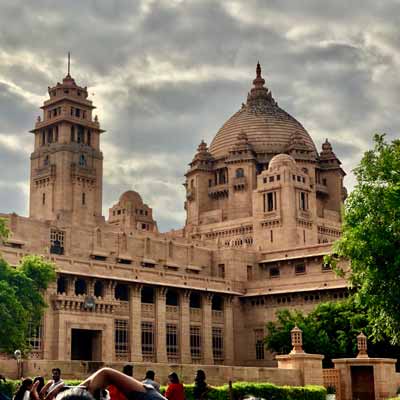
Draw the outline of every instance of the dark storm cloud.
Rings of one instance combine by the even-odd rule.
[[[47,87],[61,80],[66,72],[66,51],[72,50],[72,74],[80,85],[88,85],[103,127],[109,131],[102,137],[105,160],[104,197],[105,209],[117,200],[122,191],[134,188],[154,210],[161,229],[180,226],[184,221],[182,184],[187,167],[201,138],[209,143],[225,121],[240,108],[251,85],[257,60],[261,61],[267,85],[280,105],[299,120],[308,130],[319,147],[327,136],[346,170],[354,167],[364,150],[370,146],[373,132],[387,132],[390,139],[396,137],[400,131],[400,83],[398,79],[400,67],[400,6],[397,1],[378,2],[370,0],[323,2],[316,0],[297,2],[289,0],[229,1],[102,1],[68,2],[3,0],[0,6],[0,137],[0,168],[19,182],[27,180],[29,164],[26,149],[30,136],[26,131],[32,127],[41,102],[37,97],[46,95]],[[1,203],[12,205],[11,196],[25,196],[21,188],[19,195],[2,193]],[[25,209],[18,201],[14,203],[18,213]]]

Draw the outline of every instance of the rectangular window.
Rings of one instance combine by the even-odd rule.
[[[265,356],[264,349],[264,330],[262,329],[256,329],[254,330],[255,342],[255,346],[256,360],[264,360]]]
[[[269,182],[274,182],[274,176],[270,176],[269,178]]]
[[[190,329],[190,342],[191,356],[193,360],[197,360],[201,359],[201,330],[200,326],[191,326]]]
[[[253,267],[251,265],[247,265],[247,280],[252,280],[253,278]]]
[[[152,360],[154,357],[155,353],[155,349],[154,324],[151,322],[142,322],[141,326],[142,348],[142,353],[144,358],[148,360]]]
[[[41,322],[39,326],[35,326],[31,323],[29,323],[28,328],[28,345],[29,345],[32,352],[40,352],[42,349],[42,345],[43,327]]]
[[[117,319],[114,321],[115,335],[114,341],[115,347],[115,355],[117,359],[124,359],[128,357],[128,348],[129,344],[128,335],[128,320],[123,320]]]
[[[309,210],[308,209],[308,193],[301,191],[300,194],[300,210],[305,211]]]
[[[213,357],[215,361],[222,361],[224,357],[224,350],[223,333],[223,329],[218,327],[213,327],[212,330],[212,341]]]
[[[270,212],[276,210],[276,192],[268,192],[264,194],[264,212]]]
[[[85,193],[82,193],[82,205],[85,205],[86,201],[86,197]]]
[[[78,108],[76,108],[75,111],[75,115],[76,117],[80,117],[81,113],[79,112],[82,111]]]
[[[42,205],[45,205],[46,201],[46,196],[44,192],[42,195]]]
[[[277,181],[280,181],[280,175],[277,175]]]
[[[218,267],[218,277],[223,278],[225,277],[225,265],[223,264],[219,264]]]
[[[278,277],[280,276],[280,269],[277,267],[271,267],[269,270],[269,274],[271,278]]]
[[[177,325],[173,324],[167,324],[166,327],[166,338],[167,356],[168,358],[175,359],[178,355],[179,354],[178,349],[178,330]]]
[[[54,254],[58,254],[60,255],[64,254],[64,248],[65,246],[64,242],[65,236],[65,232],[61,230],[51,229],[50,234],[50,253]]]
[[[299,263],[295,265],[295,273],[298,274],[304,274],[306,272],[306,268],[305,263]]]

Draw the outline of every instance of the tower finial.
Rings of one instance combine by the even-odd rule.
[[[256,70],[256,74],[257,78],[261,78],[261,68],[260,63],[258,60]]]
[[[70,52],[68,52],[68,71],[67,76],[70,76]]]

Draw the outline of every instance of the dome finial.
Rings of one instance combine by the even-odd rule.
[[[258,60],[256,70],[256,77],[253,81],[255,88],[263,88],[265,83],[265,80],[262,78],[261,73],[261,66]]]

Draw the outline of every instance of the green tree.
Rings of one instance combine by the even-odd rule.
[[[0,351],[11,352],[18,348],[22,350],[28,350],[27,339],[29,332],[29,325],[32,324],[34,328],[40,323],[46,304],[43,295],[48,286],[56,277],[54,266],[40,257],[31,255],[23,258],[18,266],[14,268],[7,263],[4,259],[0,259]],[[0,236],[3,240],[8,235],[8,231],[5,221],[0,218]]]
[[[325,355],[324,366],[332,366],[331,360],[335,358],[348,357],[353,357],[357,354],[356,337],[362,331],[367,335],[371,335],[371,328],[369,324],[366,308],[361,306],[352,297],[339,302],[328,302],[319,304],[312,312],[306,315],[299,311],[282,310],[277,313],[277,321],[267,323],[268,334],[265,340],[266,346],[270,351],[281,353],[288,353],[291,349],[291,341],[290,332],[296,324],[303,332],[303,347],[306,352]],[[386,339],[375,343],[369,343],[369,352],[370,356],[392,357],[400,354],[400,347],[391,345]]]
[[[343,234],[340,240],[335,243],[333,252],[336,256],[329,259],[336,267],[343,275],[344,271],[339,269],[337,261],[344,258],[350,261],[350,270],[347,277],[350,285],[355,289],[357,302],[366,306],[369,323],[372,329],[371,336],[376,340],[380,340],[388,336],[393,344],[400,343],[400,166],[400,139],[387,144],[383,135],[376,135],[374,139],[375,145],[373,149],[365,153],[359,165],[354,171],[357,179],[357,184],[345,203],[344,212]]]

